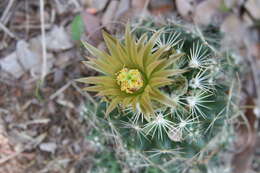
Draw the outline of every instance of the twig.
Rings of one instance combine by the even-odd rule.
[[[25,149],[21,149],[21,150],[15,152],[15,153],[1,159],[0,160],[0,165],[8,161],[9,160],[10,160],[21,154],[23,152],[24,152]]]
[[[55,93],[50,96],[50,100],[52,100],[65,91],[72,83],[71,81],[69,82],[61,88],[55,92]]]
[[[72,86],[84,96],[90,100],[95,106],[96,108],[97,104],[96,101],[87,93],[89,92],[82,92],[82,91],[77,85],[75,82],[72,82]]]
[[[41,25],[27,24],[29,25],[25,24],[21,24],[21,25],[12,26],[13,29],[27,29],[25,28],[34,29],[40,29],[43,27]],[[48,23],[46,24],[45,22],[45,28],[43,29],[47,30],[45,29],[49,29],[54,25],[52,23]]]
[[[250,11],[246,8],[245,3],[243,3],[243,5],[241,7],[241,11],[242,11],[246,14],[247,14],[250,20],[255,23],[257,22],[256,18],[254,17]]]
[[[29,2],[25,1],[25,12],[26,10],[25,19],[25,25],[26,27],[25,28],[27,38],[29,33],[30,27],[29,29],[30,21],[30,15],[26,12],[30,11],[28,9],[28,3]]]
[[[30,125],[35,124],[46,124],[50,122],[50,119],[38,119],[29,121],[19,124],[11,124],[10,128],[15,128],[16,127],[20,128],[25,129]]]
[[[10,0],[2,16],[1,17],[0,21],[4,24],[6,24],[8,22],[7,17],[8,14],[14,2],[14,0]]]
[[[45,138],[47,135],[48,134],[44,133],[40,135],[35,139],[35,140],[28,144],[23,148],[15,152],[15,153],[8,156],[0,159],[0,165],[3,164],[8,161],[16,157],[22,153],[27,149],[30,148],[34,148],[38,146]]]
[[[0,30],[2,30],[11,37],[17,40],[18,40],[18,37],[8,29],[5,25],[0,22]]]
[[[41,81],[43,82],[47,72],[47,63],[46,48],[46,44],[45,29],[44,13],[44,1],[46,0],[40,0],[40,8],[41,24],[41,30],[42,36],[41,40],[42,44],[42,55],[43,59],[42,68]]]

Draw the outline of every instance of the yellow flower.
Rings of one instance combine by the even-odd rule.
[[[121,87],[121,91],[125,91],[127,93],[134,93],[134,92],[139,90],[143,85],[143,81],[140,73],[137,69],[133,69],[129,70],[127,68],[123,68],[119,73],[117,76],[117,82]]]
[[[105,32],[103,32],[103,36],[109,51],[109,54],[98,49],[87,43],[83,43],[87,49],[95,58],[87,58],[90,60],[84,62],[85,65],[102,73],[104,75],[78,79],[77,81],[93,85],[82,89],[88,91],[98,92],[98,95],[106,97],[110,102],[108,109],[107,107],[106,116],[118,105],[125,107],[132,107],[133,111],[139,110],[147,118],[151,117],[154,113],[157,104],[155,103],[157,102],[170,107],[175,106],[174,102],[160,91],[159,88],[171,84],[173,80],[169,78],[170,76],[182,74],[186,70],[172,69],[169,68],[175,61],[183,55],[182,53],[178,53],[174,50],[171,51],[171,55],[167,54],[169,46],[161,47],[155,50],[154,49],[156,42],[162,31],[156,31],[150,39],[148,39],[146,34],[142,35],[140,39],[136,40],[131,34],[129,25],[125,32],[125,39],[123,43],[117,39]]]

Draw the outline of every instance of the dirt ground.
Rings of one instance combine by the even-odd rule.
[[[181,20],[198,25],[207,25],[213,23],[219,26],[226,35],[223,43],[229,49],[236,51],[244,62],[248,64],[248,75],[242,78],[242,87],[246,95],[246,104],[255,106],[245,110],[248,119],[252,127],[253,138],[243,151],[235,154],[234,167],[245,172],[260,172],[260,133],[258,128],[260,113],[259,105],[260,81],[260,0],[225,0],[221,1],[207,0],[163,0],[159,1],[153,0],[0,0],[0,7],[0,173],[74,173],[87,172],[92,165],[90,159],[94,152],[91,148],[86,138],[89,128],[82,115],[84,105],[91,97],[80,90],[81,86],[73,80],[83,76],[96,75],[93,71],[86,69],[80,62],[84,58],[85,51],[79,46],[79,42],[72,39],[71,34],[71,24],[75,16],[81,14],[84,21],[84,30],[81,39],[88,41],[100,49],[105,49],[100,30],[105,29],[114,34],[118,29],[115,24],[125,23],[129,19],[138,18],[152,15],[154,19],[167,18],[173,20]],[[249,134],[245,131],[240,137],[242,141]]]

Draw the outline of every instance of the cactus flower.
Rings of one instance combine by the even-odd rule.
[[[86,48],[95,58],[88,58],[88,61],[84,61],[85,65],[102,73],[102,75],[83,78],[77,80],[77,81],[92,85],[82,89],[88,91],[97,92],[99,96],[105,97],[110,102],[105,114],[107,115],[119,105],[125,108],[130,108],[134,111],[140,111],[145,118],[153,117],[157,104],[159,103],[171,107],[175,106],[174,102],[159,89],[162,87],[170,84],[174,81],[169,77],[185,72],[185,70],[175,69],[170,69],[169,66],[184,54],[175,51],[171,51],[170,55],[165,56],[168,50],[168,46],[161,46],[154,49],[162,31],[156,31],[150,39],[148,39],[146,34],[142,35],[138,40],[131,33],[129,25],[125,32],[125,38],[123,42],[122,42],[104,31],[103,36],[107,47],[109,51],[109,53],[104,52],[87,43],[83,43]]]

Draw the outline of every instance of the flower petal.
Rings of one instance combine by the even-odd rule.
[[[114,75],[116,71],[111,68],[110,68],[109,64],[101,61],[97,59],[91,58],[90,57],[90,61],[83,61],[84,64],[89,67],[95,70],[108,75],[112,76]]]
[[[162,60],[158,60],[153,62],[147,66],[146,70],[146,74],[148,78],[149,78],[152,73],[157,66],[161,64],[161,63],[165,61],[165,59],[160,59]]]
[[[174,63],[180,58],[186,54],[183,53],[176,53],[178,54],[174,54],[169,57],[166,61],[159,65],[157,69],[155,70],[165,69]]]
[[[159,77],[155,77],[153,78],[149,81],[149,85],[153,88],[158,88],[166,85],[170,85],[173,81],[174,80],[164,77],[166,78]]]
[[[127,24],[125,34],[125,49],[127,53],[127,54],[130,58],[132,62],[136,64],[136,62],[134,58],[134,54],[132,53],[134,53],[133,49],[134,51],[134,45],[135,47],[134,42],[135,42],[132,37],[131,32],[130,26],[131,25]]]
[[[128,67],[129,68],[131,68],[135,67],[135,66],[130,57],[130,55],[129,57],[126,51],[125,51],[123,46],[119,43],[117,43],[117,48],[119,56],[124,60],[124,65]]]
[[[92,86],[83,88],[82,90],[85,91],[98,92],[104,90],[104,86],[99,86],[95,85],[97,86]]]
[[[106,43],[107,48],[108,48],[111,55],[111,59],[110,57],[111,63],[112,61],[114,66],[114,63],[120,64],[122,66],[124,64],[124,60],[119,54],[117,48],[118,40],[113,37],[109,34],[107,32],[103,31],[103,36]]]
[[[162,32],[162,30],[158,30],[160,31],[155,32],[153,35],[145,45],[143,48],[144,50],[143,49],[143,54],[142,56],[144,60],[144,64],[147,64],[148,59],[146,58],[150,57],[148,55],[152,53],[152,50],[156,43],[156,41],[160,36],[160,35]]]
[[[148,58],[146,64],[148,65],[157,60],[158,60],[167,49],[169,47],[164,46],[166,47],[162,47],[157,50],[155,50],[157,51],[153,53],[149,58],[149,60]]]
[[[98,58],[106,59],[110,56],[108,54],[102,51],[101,51],[90,44],[86,42],[81,41],[83,42],[82,43],[87,50],[94,56]]]
[[[126,96],[126,94],[122,92],[119,88],[108,88],[110,89],[106,89],[102,91],[101,91],[96,95],[100,96]]]
[[[175,107],[176,105],[170,98],[165,95],[161,93],[162,92],[156,89],[155,91],[154,89],[150,92],[151,98],[152,99],[159,102],[163,104],[171,107]]]
[[[130,106],[132,102],[135,97],[133,96],[129,96],[125,98],[124,98],[122,102],[122,105],[125,107],[129,106],[129,104]]]
[[[150,97],[148,93],[144,93],[144,95],[143,93],[140,99],[140,105],[143,110],[142,110],[144,113],[144,115],[150,115],[154,113],[154,109],[153,109]]]
[[[84,78],[76,79],[77,82],[80,82],[88,84],[98,84],[106,86],[116,87],[117,86],[116,81],[112,78],[108,76],[99,76],[95,77],[88,77]]]

